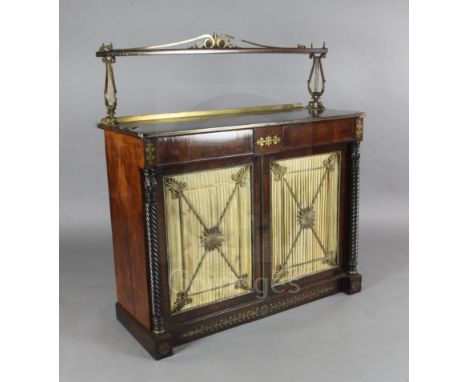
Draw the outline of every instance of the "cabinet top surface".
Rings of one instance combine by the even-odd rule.
[[[356,111],[345,111],[326,109],[318,115],[313,115],[306,107],[302,107],[287,111],[265,112],[249,112],[238,114],[195,117],[154,120],[120,122],[115,125],[109,125],[104,123],[98,124],[99,128],[105,129],[132,135],[142,138],[172,136],[210,132],[226,131],[262,127],[276,125],[315,122],[336,119],[362,117],[366,114]]]

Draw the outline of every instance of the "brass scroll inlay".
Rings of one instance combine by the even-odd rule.
[[[271,166],[272,180],[272,236],[273,262],[272,266],[273,278],[273,283],[283,282],[328,269],[337,265],[338,234],[338,189],[340,152],[329,153],[272,162]]]
[[[256,144],[261,147],[266,146],[275,145],[280,143],[281,141],[281,139],[278,135],[270,136],[269,135],[265,137],[261,137],[257,139]]]
[[[230,315],[225,318],[221,318],[199,326],[194,329],[181,334],[181,338],[187,338],[210,334],[220,330],[252,320],[258,319],[277,312],[326,295],[335,290],[335,287],[330,286],[328,287],[321,287],[317,289],[291,295],[291,296],[279,301],[266,304],[259,307],[255,307],[235,314]]]
[[[239,167],[197,172],[165,177],[164,181],[168,255],[170,270],[170,290],[171,310],[173,314],[191,308],[242,294],[251,290],[251,200],[251,166],[241,166]]]

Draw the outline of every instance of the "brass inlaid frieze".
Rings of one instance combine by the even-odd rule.
[[[241,166],[233,168],[197,172],[165,177],[164,182],[168,256],[170,268],[170,287],[171,311],[174,313],[245,293],[251,290],[252,281],[251,194],[251,166]]]
[[[220,330],[252,320],[261,318],[266,316],[325,295],[337,289],[332,286],[327,287],[321,287],[317,289],[297,293],[278,301],[259,306],[216,320],[211,321],[207,324],[200,325],[194,329],[188,331],[181,334],[180,338],[187,338],[210,334]]]
[[[337,266],[338,262],[338,216],[339,174],[340,152],[334,152],[272,162],[271,167],[272,178],[271,187],[272,191],[271,212],[272,262],[273,284],[285,282]]]

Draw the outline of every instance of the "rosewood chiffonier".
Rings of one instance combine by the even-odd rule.
[[[116,313],[118,319],[155,359],[171,356],[174,346],[340,292],[351,294],[361,291],[361,276],[357,272],[359,169],[359,146],[363,136],[363,113],[325,109],[320,98],[324,89],[322,61],[328,49],[300,46],[292,48],[273,47],[240,40],[250,46],[238,47],[232,35],[202,35],[180,43],[129,49],[115,49],[110,45],[103,45],[97,53],[106,65],[105,101],[108,113],[98,126],[104,130],[112,226],[117,294]],[[116,57],[165,54],[200,54],[205,53],[301,53],[309,55],[313,62],[307,86],[312,99],[307,105],[293,104],[136,116],[114,117],[117,101],[113,70]],[[179,47],[192,42],[190,47]]]

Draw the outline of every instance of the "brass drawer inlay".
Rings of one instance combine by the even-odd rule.
[[[275,145],[280,143],[281,142],[281,138],[279,136],[275,135],[273,136],[271,136],[261,137],[257,139],[256,144],[261,147],[266,146]]]

